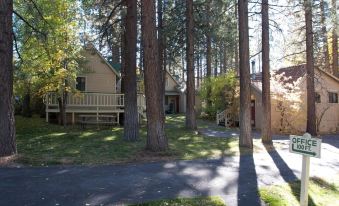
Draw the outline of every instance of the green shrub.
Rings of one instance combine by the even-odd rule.
[[[227,73],[216,77],[205,78],[201,86],[200,90],[199,95],[203,102],[204,102],[202,110],[204,114],[202,115],[210,119],[214,119],[217,112],[222,111],[226,109],[230,109],[236,113],[237,107],[239,100],[239,94],[237,84],[238,86],[238,80],[234,71],[231,71]],[[210,102],[210,104],[207,103]]]

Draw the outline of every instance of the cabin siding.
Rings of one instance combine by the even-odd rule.
[[[178,91],[177,88],[179,86],[178,84],[171,76],[167,71],[166,74],[166,80],[165,85],[166,83],[165,87],[165,91],[177,92]]]
[[[111,93],[116,93],[116,75],[103,59],[96,52],[92,52],[88,50],[84,50],[83,55],[86,60],[86,62],[84,66],[84,72],[83,72],[77,76],[86,77],[86,92]]]
[[[292,101],[280,98],[278,93],[271,93],[271,124],[273,133],[300,134],[306,132],[307,112],[306,79],[304,77],[299,85],[296,85],[292,91],[291,89],[290,96],[294,95],[296,98]],[[326,74],[316,69],[315,76],[316,74],[315,83],[315,90],[321,97],[321,103],[316,103],[316,113],[319,121],[319,119],[322,113],[323,113],[319,126],[318,131],[319,134],[324,134],[337,133],[339,130],[339,103],[329,103],[328,96],[328,91],[339,93],[339,82]],[[256,117],[256,129],[261,129],[262,114],[261,97],[262,93],[252,90],[252,98],[256,100],[256,109],[255,113]]]

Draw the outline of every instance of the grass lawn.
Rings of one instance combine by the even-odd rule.
[[[43,119],[37,117],[29,118],[24,118],[20,116],[16,116],[17,141],[18,153],[19,154],[15,162],[22,164],[31,165],[74,164],[84,164],[88,165],[95,164],[107,164],[129,162],[160,160],[183,159],[187,160],[192,159],[218,157],[226,155],[234,155],[238,153],[238,142],[236,138],[229,139],[206,137],[184,129],[184,116],[180,115],[167,116],[166,123],[166,134],[169,139],[170,150],[164,153],[152,154],[144,150],[146,139],[146,130],[145,126],[141,126],[140,131],[141,136],[140,141],[132,143],[126,142],[122,140],[123,128],[119,127],[98,130],[95,128],[82,130],[77,126],[74,127],[70,126],[65,129],[58,125],[45,123]]]
[[[169,200],[165,200],[153,201],[140,204],[136,204],[132,206],[225,206],[225,205],[222,199],[218,197],[198,197],[196,198],[180,198]]]
[[[299,206],[300,188],[300,181],[297,181],[287,184],[270,186],[260,189],[260,195],[262,200],[267,203],[271,206]],[[339,205],[339,186],[338,181],[331,183],[319,178],[311,178],[309,190],[309,206],[330,206]]]

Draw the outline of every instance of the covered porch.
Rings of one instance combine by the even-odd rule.
[[[120,114],[124,114],[124,104],[125,102],[124,98],[124,94],[102,93],[98,93],[80,92],[82,93],[71,94],[67,94],[66,115],[71,115],[70,120],[72,124],[79,122],[81,115],[96,115],[97,119],[102,115],[110,115],[114,117],[114,121],[118,124],[120,124]],[[44,100],[46,107],[46,122],[49,122],[49,118],[51,113],[59,114],[58,93],[51,92],[46,94]],[[145,96],[141,94],[138,94],[137,99],[139,117],[144,117],[146,108]]]

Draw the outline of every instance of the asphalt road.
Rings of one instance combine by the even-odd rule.
[[[301,162],[301,156],[287,152],[288,142],[285,138],[276,138],[280,142],[285,144],[284,148],[278,151],[258,153],[251,155],[243,155],[211,160],[180,161],[106,166],[97,166],[35,167],[13,168],[0,168],[0,205],[8,206],[39,205],[43,206],[54,205],[122,205],[158,199],[182,197],[220,195],[228,206],[245,205],[257,206],[262,204],[257,194],[258,188],[262,186],[282,183],[300,178]],[[333,136],[323,140],[321,159],[312,158],[310,176],[339,177],[339,136]]]

